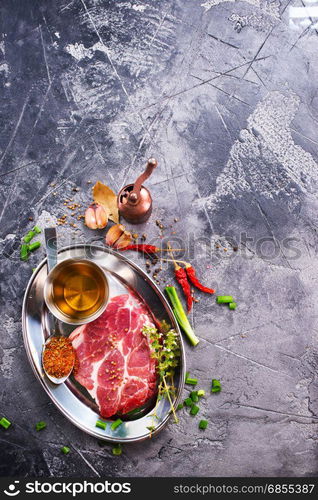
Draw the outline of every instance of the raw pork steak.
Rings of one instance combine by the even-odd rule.
[[[156,392],[156,367],[155,362],[151,355],[149,341],[141,332],[142,328],[145,324],[153,325],[150,315],[146,307],[136,296],[130,293],[114,297],[110,300],[104,313],[97,319],[90,323],[77,328],[69,337],[76,352],[79,365],[75,378],[79,383],[85,387],[98,404],[101,416],[107,418],[118,413],[126,413],[144,404]]]

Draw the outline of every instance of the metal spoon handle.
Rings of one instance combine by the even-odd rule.
[[[47,260],[47,265],[48,273],[54,268],[57,263],[57,235],[56,228],[52,227],[44,229]],[[48,313],[46,319],[47,321],[46,328],[49,336],[51,336],[58,333],[59,329],[58,327],[58,323],[55,317],[49,312]]]
[[[48,273],[54,268],[57,263],[57,237],[56,228],[52,227],[50,228],[45,228],[44,232],[45,234],[45,240],[47,257],[47,261]]]

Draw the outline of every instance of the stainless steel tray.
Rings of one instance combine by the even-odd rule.
[[[161,400],[156,411],[157,418],[152,417],[152,406],[148,407],[133,420],[126,421],[113,432],[108,425],[105,431],[94,426],[99,418],[97,405],[84,388],[77,383],[73,377],[63,384],[54,386],[45,376],[42,367],[41,360],[42,346],[49,334],[48,329],[48,312],[43,297],[43,288],[47,273],[46,259],[44,259],[36,269],[28,284],[25,294],[23,304],[22,321],[24,342],[27,354],[34,373],[53,402],[59,409],[71,422],[82,430],[99,439],[115,442],[131,442],[144,440],[151,435],[148,427],[154,425],[153,435],[159,432],[167,422],[170,414],[170,405],[165,398]],[[114,296],[127,291],[127,287],[133,289],[145,300],[155,317],[160,321],[165,320],[176,330],[180,338],[181,353],[180,364],[175,381],[177,389],[174,403],[175,407],[180,399],[184,383],[185,365],[184,349],[179,328],[167,300],[153,281],[142,269],[122,255],[109,249],[95,245],[79,245],[62,248],[58,253],[58,262],[71,257],[86,258],[94,261],[104,268],[108,278],[110,287],[110,296]],[[59,322],[59,326],[62,332],[68,334],[76,327]]]

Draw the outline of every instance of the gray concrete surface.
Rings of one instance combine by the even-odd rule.
[[[307,7],[318,7],[315,2],[264,0],[234,1],[214,0],[141,1],[65,0],[50,2],[1,1],[0,75],[1,125],[0,148],[1,245],[0,412],[14,423],[8,431],[0,430],[0,471],[1,475],[50,476],[317,476],[318,369],[317,342],[317,182],[318,178],[317,13]],[[21,308],[24,291],[34,266],[44,257],[44,249],[37,251],[26,264],[19,261],[20,238],[35,224],[51,224],[66,211],[63,201],[70,196],[84,207],[89,204],[91,181],[103,180],[116,191],[127,182],[132,182],[150,155],[158,157],[159,167],[149,182],[154,200],[154,214],[146,226],[135,230],[147,233],[149,240],[160,241],[156,218],[165,222],[164,238],[182,241],[199,274],[220,293],[233,293],[239,305],[235,312],[217,306],[212,298],[201,295],[190,318],[201,341],[196,349],[187,346],[188,367],[208,392],[211,378],[220,378],[224,390],[203,400],[200,415],[210,420],[207,431],[198,431],[198,421],[182,412],[180,425],[171,424],[154,440],[125,447],[122,457],[113,457],[109,445],[103,447],[69,423],[51,403],[30,370],[22,341]],[[59,226],[60,242],[102,240],[103,232],[96,234],[77,220],[78,228]],[[35,433],[34,424],[40,419],[48,422],[47,430]],[[173,278],[170,266],[163,271],[162,285]],[[60,446],[70,444],[73,450],[68,456],[61,455]],[[131,254],[142,266],[144,260]]]

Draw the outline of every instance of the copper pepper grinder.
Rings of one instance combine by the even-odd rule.
[[[152,210],[152,198],[149,190],[142,185],[145,180],[150,176],[157,165],[157,160],[153,158],[149,158],[147,164],[146,169],[137,179],[134,184],[127,185],[119,192],[117,200],[119,212],[128,222],[136,224],[144,222],[150,217]]]

